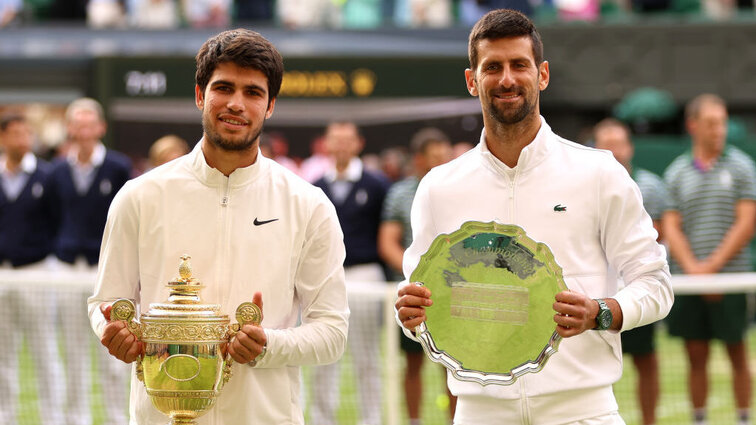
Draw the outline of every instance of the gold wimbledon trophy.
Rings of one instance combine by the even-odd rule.
[[[126,320],[129,329],[144,345],[144,354],[137,359],[136,370],[138,379],[144,382],[147,392],[156,408],[171,418],[170,424],[196,424],[195,419],[212,407],[223,386],[230,378],[232,359],[226,353],[227,345],[242,325],[249,323],[259,324],[262,316],[260,308],[252,302],[241,303],[236,311],[237,324],[230,324],[228,316],[220,313],[220,306],[215,304],[202,304],[199,293],[204,286],[193,277],[188,255],[183,255],[179,270],[179,277],[168,283],[170,294],[167,303],[152,303],[148,313],[141,316],[140,322],[135,321],[135,304],[129,299],[119,299],[112,305],[111,320]]]

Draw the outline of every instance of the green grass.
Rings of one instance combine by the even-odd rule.
[[[686,425],[690,423],[690,409],[687,395],[686,382],[687,364],[681,340],[668,337],[662,326],[657,333],[657,342],[661,380],[661,393],[657,425]],[[709,424],[735,425],[735,410],[732,396],[730,367],[722,344],[714,342],[709,367],[710,380],[709,403]],[[440,370],[440,366],[425,360],[423,368],[424,394],[422,413],[425,425],[444,425],[448,423],[448,409],[445,405],[445,376]],[[32,362],[25,344],[20,357],[21,391],[19,398],[18,425],[38,425],[36,383]],[[622,415],[628,425],[641,425],[640,414],[635,397],[636,374],[630,357],[626,356],[623,378],[615,385],[615,391]],[[351,360],[348,353],[343,362],[340,408],[337,413],[341,425],[356,425],[358,420],[358,398]],[[99,387],[96,377],[97,369],[93,364],[91,392],[94,425],[106,425]],[[756,328],[751,327],[748,339],[752,373],[756,372]],[[311,369],[306,367],[303,374],[306,386],[310,380]],[[404,419],[406,407],[401,402],[400,409]],[[398,370],[403,371],[403,363]],[[407,424],[406,418],[401,424]]]
[[[37,382],[33,362],[29,353],[28,347],[25,342],[21,348],[19,360],[20,387],[19,402],[17,413],[17,425],[37,425],[41,422],[38,415],[37,388]],[[97,369],[96,364],[92,364],[90,399],[92,410],[92,415],[93,425],[106,425],[103,402],[101,396],[100,384],[97,378]],[[93,359],[95,346],[91,345],[90,355]],[[59,396],[65,398],[65,389],[61,389]],[[59,352],[64,353],[62,346]]]
[[[682,339],[668,337],[663,326],[659,326],[657,334],[657,349],[660,373],[660,399],[657,411],[657,425],[687,425],[691,423],[691,409],[687,391],[687,362]],[[735,409],[731,383],[731,370],[724,345],[715,341],[712,346],[709,364],[709,374],[710,384],[708,402],[709,424],[726,425],[735,424]],[[623,376],[615,386],[615,392],[620,408],[620,412],[628,425],[642,425],[639,407],[636,402],[635,391],[636,374],[631,357],[625,355]],[[756,328],[751,327],[748,338],[751,375],[756,377]],[[756,397],[753,397],[752,406],[756,406]]]

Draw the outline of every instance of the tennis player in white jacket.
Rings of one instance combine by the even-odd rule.
[[[554,302],[556,332],[566,338],[541,372],[521,376],[512,386],[490,385],[459,381],[449,374],[448,386],[458,399],[454,423],[459,425],[484,424],[572,424],[595,425],[623,424],[611,386],[622,375],[622,357],[619,332],[659,320],[667,314],[673,302],[665,250],[656,241],[656,235],[636,184],[609,152],[586,148],[555,135],[539,113],[539,94],[549,84],[549,64],[543,60],[543,49],[539,34],[529,18],[512,10],[494,10],[483,17],[471,31],[469,46],[470,67],[465,73],[469,93],[481,100],[484,126],[479,145],[458,159],[433,169],[420,183],[412,208],[413,242],[404,256],[404,276],[410,276],[436,236],[451,233],[470,220],[518,225],[532,238],[549,246],[562,270],[568,290],[556,295]],[[429,289],[403,281],[398,290],[397,319],[408,333],[426,319],[425,309],[434,303]],[[611,268],[618,271],[628,285],[618,291],[616,274],[607,272]]]
[[[304,424],[300,399],[300,366],[337,362],[345,348],[349,317],[343,270],[345,252],[335,210],[323,192],[259,153],[259,140],[264,120],[272,115],[282,79],[283,63],[273,44],[249,29],[222,32],[205,43],[197,54],[196,103],[202,113],[203,137],[191,153],[159,167],[131,181],[118,193],[110,209],[102,245],[100,266],[94,295],[89,300],[89,312],[93,328],[114,357],[129,363],[135,360],[143,348],[121,321],[109,321],[110,303],[117,298],[135,298],[144,314],[151,304],[167,299],[166,283],[176,277],[178,257],[185,253],[191,254],[196,277],[205,285],[202,302],[221,305],[221,312],[232,317],[237,305],[251,299],[263,309],[262,326],[245,325],[228,346],[234,361],[232,376],[212,408],[197,421],[201,424]],[[164,425],[169,419],[154,408],[142,383],[131,378],[130,419],[133,425]]]

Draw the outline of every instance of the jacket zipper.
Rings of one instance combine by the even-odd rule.
[[[221,198],[221,205],[222,207],[226,207],[228,205],[229,201],[229,179],[225,178],[222,197]]]
[[[509,201],[509,222],[514,224],[515,220],[514,214],[515,216],[515,188],[519,172],[519,168],[515,168],[511,176],[507,172],[507,176],[509,179],[510,186]]]
[[[230,201],[230,189],[229,184],[230,178],[225,177],[223,181],[220,205],[219,218],[219,227],[220,231],[218,235],[218,239],[220,255],[219,258],[221,263],[228,262],[230,257],[228,233],[229,223],[229,210],[228,206]],[[226,271],[229,269],[228,264],[224,264],[223,266],[217,267],[217,272],[215,279],[215,285],[216,299],[220,301],[226,299],[223,296],[223,287],[228,291]]]

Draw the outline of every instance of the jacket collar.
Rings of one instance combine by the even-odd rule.
[[[550,145],[549,140],[556,136],[555,135],[543,117],[541,117],[541,127],[533,140],[528,145],[524,147],[520,154],[517,165],[513,168],[506,165],[492,154],[487,146],[485,135],[485,127],[482,131],[480,139],[480,143],[476,147],[486,163],[490,165],[497,171],[508,173],[512,173],[514,169],[524,172],[536,166],[546,158],[550,150]]]
[[[348,181],[353,183],[359,181],[363,173],[363,162],[357,157],[351,159],[345,171],[342,176],[338,176],[336,171],[335,164],[331,163],[331,167],[325,172],[324,177],[328,183],[332,183],[338,179]]]
[[[104,145],[99,141],[95,146],[92,153],[88,164],[79,163],[78,158],[79,147],[75,144],[71,146],[69,151],[67,155],[67,159],[68,163],[72,166],[85,167],[98,167],[102,165],[105,159],[106,155],[106,149]]]
[[[33,174],[36,169],[37,165],[37,159],[35,155],[31,152],[27,152],[23,157],[20,164],[20,171],[25,173],[29,175]],[[7,165],[7,157],[4,156],[0,156],[0,173],[4,173],[8,172]]]
[[[192,170],[200,181],[210,186],[218,186],[223,185],[227,180],[229,187],[236,187],[245,185],[253,181],[265,171],[270,165],[271,160],[263,156],[258,147],[258,152],[256,162],[246,167],[236,169],[227,177],[218,170],[212,167],[207,163],[202,149],[203,139],[201,139],[187,156],[188,162]]]

